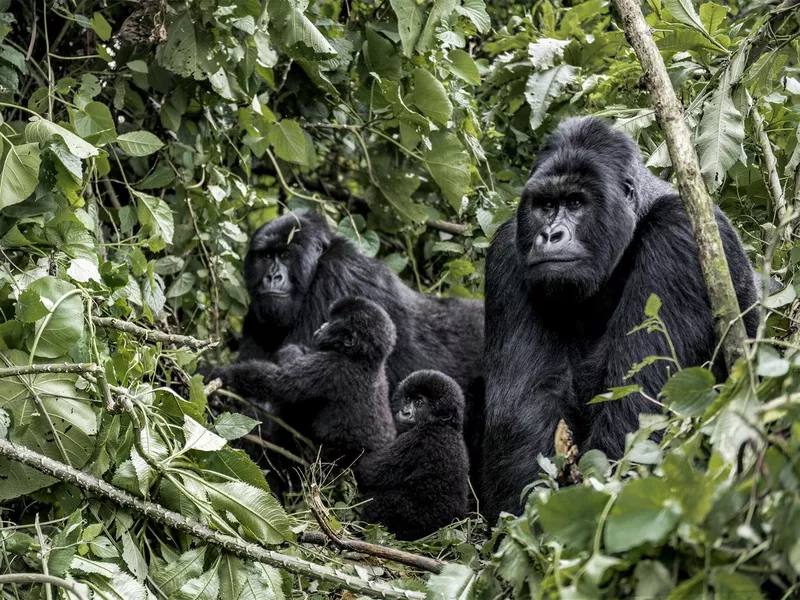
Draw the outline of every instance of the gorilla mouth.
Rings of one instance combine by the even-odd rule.
[[[282,298],[290,296],[290,293],[287,291],[265,291],[261,294],[262,296]]]
[[[534,259],[528,260],[526,265],[529,267],[534,267],[545,266],[549,264],[567,264],[580,262],[585,257],[581,256],[570,256],[554,257],[543,256]]]

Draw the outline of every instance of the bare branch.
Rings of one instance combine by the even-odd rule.
[[[102,372],[102,368],[98,365],[93,363],[54,363],[50,364],[38,364],[0,368],[0,378],[4,378],[23,375],[34,374],[75,373],[89,373],[97,375]]]
[[[726,365],[730,369],[736,360],[743,355],[746,336],[744,325],[739,318],[739,307],[716,221],[713,204],[702,179],[698,160],[683,113],[683,109],[674,91],[664,63],[637,0],[615,0],[627,39],[635,51],[641,64],[659,123],[664,132],[671,160],[677,176],[680,194],[691,223],[698,250],[699,257],[711,304],[716,331],[721,342]]]
[[[39,573],[15,573],[11,574],[0,575],[0,588],[5,584],[31,584],[54,585],[62,588],[74,595],[79,600],[88,600],[88,595],[81,589],[77,583],[53,576]]]
[[[148,341],[158,342],[186,346],[194,350],[198,350],[216,346],[217,342],[213,340],[202,340],[189,336],[174,334],[169,334],[159,331],[145,328],[119,319],[93,316],[92,320],[96,325],[119,330],[136,336]]]
[[[128,508],[165,526],[179,530],[205,542],[216,545],[237,557],[266,564],[316,580],[326,581],[347,590],[377,598],[416,600],[424,600],[425,593],[394,588],[381,582],[368,581],[338,569],[316,564],[301,558],[280,553],[230,535],[220,533],[199,522],[167,509],[155,503],[142,500],[102,480],[9,441],[0,439],[0,455],[35,469],[60,480],[74,485],[85,491],[105,498],[120,506]]]
[[[764,161],[764,167],[766,171],[768,180],[768,187],[770,191],[778,219],[782,221],[785,216],[787,207],[783,188],[781,184],[777,169],[777,162],[773,152],[771,143],[764,128],[764,121],[763,117],[758,110],[758,103],[754,102],[751,112],[751,118],[753,126]]]
[[[469,228],[467,225],[438,220],[428,220],[425,225],[429,228],[434,229],[454,235],[463,235]]]

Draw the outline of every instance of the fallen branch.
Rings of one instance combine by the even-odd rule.
[[[54,585],[62,588],[75,596],[79,600],[88,600],[88,594],[79,588],[79,584],[54,576],[38,573],[15,573],[11,574],[0,575],[0,588],[5,584],[31,584]]]
[[[236,537],[217,532],[205,525],[151,502],[144,501],[102,480],[9,441],[0,439],[0,455],[80,488],[84,491],[106,498],[117,505],[131,509],[165,526],[179,530],[208,543],[213,544],[238,557],[274,566],[295,574],[331,583],[345,589],[372,597],[394,599],[425,600],[425,593],[394,588],[383,583],[365,580],[337,569],[313,563],[307,560],[266,549],[254,543],[249,543]]]
[[[137,336],[147,341],[151,341],[186,346],[194,350],[198,350],[216,346],[217,342],[213,340],[202,340],[189,336],[174,334],[169,334],[158,331],[145,328],[119,319],[113,318],[97,317],[93,316],[92,321],[98,326],[115,329],[121,331]]]
[[[386,547],[357,540],[352,540],[341,537],[331,529],[328,517],[329,513],[323,503],[316,479],[315,471],[311,472],[311,480],[310,496],[308,500],[309,508],[323,533],[307,532],[307,536],[299,538],[301,542],[324,544],[326,540],[341,549],[357,552],[396,562],[438,574],[443,570],[445,564],[438,560]]]
[[[102,369],[99,365],[92,363],[54,363],[50,364],[39,364],[0,368],[0,378],[4,378],[23,375],[36,374],[77,373],[90,373],[95,374],[102,373]]]
[[[654,105],[656,116],[665,136],[671,160],[676,172],[681,199],[688,214],[697,245],[699,257],[710,300],[716,332],[721,341],[725,362],[729,369],[744,352],[746,333],[740,314],[738,303],[716,221],[714,207],[702,178],[698,160],[683,113],[683,109],[675,93],[663,60],[637,0],[615,0],[627,39],[635,51],[643,70],[646,83]]]
[[[428,220],[425,225],[429,228],[434,229],[454,235],[460,235],[465,233],[469,228],[467,225],[438,220]]]

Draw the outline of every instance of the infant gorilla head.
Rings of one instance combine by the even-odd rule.
[[[371,362],[385,360],[394,348],[396,341],[396,328],[385,310],[373,302],[361,297],[348,297],[335,302],[330,308],[330,318],[313,335],[312,346],[315,350],[336,352],[354,360],[359,360]]]
[[[435,423],[447,424],[460,432],[463,426],[463,396],[457,383],[449,377],[437,371],[424,370],[413,373],[401,383],[392,398],[391,404],[398,435],[415,428]]]

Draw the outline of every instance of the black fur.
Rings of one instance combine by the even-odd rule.
[[[372,500],[364,506],[362,516],[365,521],[383,524],[400,539],[417,539],[466,516],[469,502],[468,476],[469,468],[467,452],[463,437],[463,395],[455,381],[442,373],[434,371],[417,371],[403,381],[392,398],[392,410],[399,435],[394,442],[377,452],[363,456],[354,469],[362,493]]]
[[[243,337],[239,360],[272,359],[273,353],[285,344],[309,344],[314,331],[328,318],[328,307],[337,300],[347,296],[360,296],[370,299],[386,310],[397,328],[397,344],[386,365],[390,392],[408,375],[420,369],[437,369],[455,379],[467,396],[467,429],[470,448],[477,454],[480,448],[483,392],[481,374],[484,320],[482,302],[459,299],[429,297],[411,290],[382,262],[364,255],[346,239],[331,232],[321,214],[287,214],[263,226],[254,234],[245,262],[245,273],[251,304],[243,329]],[[290,289],[288,297],[263,294],[264,285],[274,281],[269,272],[271,266],[276,274],[282,268]],[[296,425],[292,416],[281,414],[284,419]]]
[[[363,298],[349,297],[335,302],[330,311],[330,322],[316,332],[308,349],[288,346],[281,350],[279,358],[287,359],[278,364],[264,361],[253,360],[214,369],[207,379],[221,378],[225,386],[247,396],[267,398],[278,407],[290,406],[298,416],[295,425],[299,431],[321,445],[326,460],[346,466],[364,452],[373,452],[390,444],[395,437],[395,428],[389,406],[388,387],[385,371],[386,359],[394,348],[396,336],[395,328],[387,313],[378,305]]]
[[[664,335],[642,331],[627,334],[644,320],[644,306],[650,294],[657,293],[663,304],[660,314],[667,326],[682,367],[710,362],[717,341],[707,292],[688,218],[675,191],[646,170],[634,142],[595,117],[569,120],[560,126],[538,155],[515,216],[499,228],[488,254],[486,268],[486,425],[484,441],[482,500],[486,515],[492,517],[502,511],[520,512],[520,492],[538,473],[537,454],[553,455],[555,426],[562,417],[571,428],[580,451],[598,448],[614,459],[624,452],[625,433],[638,429],[638,414],[660,410],[638,394],[618,401],[586,406],[589,399],[615,386],[638,383],[651,398],[657,395],[668,377],[668,362],[657,362],[623,383],[623,377],[634,364],[651,355],[670,356]],[[755,302],[752,271],[737,235],[720,209],[715,213],[742,312]],[[744,318],[749,335],[754,335],[757,316],[751,311]],[[551,262],[562,252],[579,260],[571,263]],[[718,378],[724,376],[724,364],[713,365]],[[545,239],[560,226],[562,235]],[[545,209],[549,198],[558,208]]]

